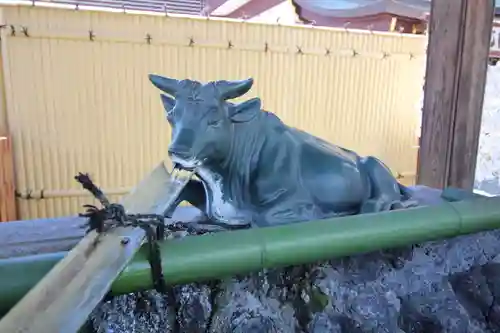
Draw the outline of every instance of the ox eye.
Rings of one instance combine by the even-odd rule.
[[[207,123],[209,126],[216,126],[220,124],[221,120],[219,116],[218,115],[218,109],[216,108],[211,108],[207,114],[208,118]]]
[[[219,125],[221,121],[220,119],[212,118],[213,119],[209,119],[207,122],[208,125],[211,126],[215,126]]]

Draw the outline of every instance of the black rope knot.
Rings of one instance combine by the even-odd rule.
[[[78,215],[88,218],[87,227],[87,233],[94,230],[99,233],[104,232],[119,226],[125,227],[129,226],[142,228],[146,234],[148,250],[148,259],[151,269],[152,278],[154,287],[158,292],[163,293],[167,291],[162,269],[161,260],[161,254],[158,241],[165,238],[165,226],[163,216],[152,214],[127,214],[123,205],[115,203],[110,203],[102,191],[93,183],[88,174],[79,173],[75,178],[82,186],[85,189],[92,193],[95,198],[99,200],[104,207],[100,209],[93,205],[84,205],[86,212]]]
[[[176,222],[166,225],[164,221],[165,217],[161,215],[153,214],[128,214],[122,204],[111,203],[99,187],[95,185],[88,174],[79,173],[74,178],[99,201],[103,207],[99,208],[93,205],[82,205],[87,210],[79,216],[88,218],[87,225],[87,233],[93,230],[99,233],[105,232],[116,227],[140,227],[145,231],[147,240],[148,254],[148,259],[151,269],[152,279],[154,287],[160,293],[167,293],[161,262],[161,253],[158,241],[166,238],[167,234],[170,235],[175,232],[184,231],[191,235],[201,235],[215,231],[214,230],[195,227],[196,224],[217,227],[227,230],[247,229],[251,227],[251,224],[237,225],[233,226],[213,221],[190,223]]]

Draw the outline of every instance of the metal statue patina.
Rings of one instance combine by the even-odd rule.
[[[387,167],[378,159],[372,156],[362,157],[352,151],[332,144],[301,130],[286,125],[275,114],[261,109],[261,100],[257,97],[235,105],[227,101],[244,95],[252,88],[253,78],[240,81],[216,81],[205,83],[189,80],[179,80],[156,75],[149,75],[151,82],[165,94],[161,95],[167,119],[172,129],[172,137],[168,152],[175,167],[194,171],[200,180],[192,180],[180,197],[205,212],[209,219],[220,223],[241,224],[251,223],[260,227],[362,213],[385,211],[414,205],[409,190],[398,182]]]

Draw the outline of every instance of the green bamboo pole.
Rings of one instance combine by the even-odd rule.
[[[171,285],[194,282],[240,274],[267,268],[304,264],[332,258],[407,245],[493,229],[500,228],[500,198],[493,197],[396,211],[373,214],[366,214],[273,227],[220,233],[166,241],[161,244],[162,261],[166,282]],[[5,311],[12,307],[32,287],[63,257],[65,253],[50,254],[0,260],[0,311]],[[152,288],[152,284],[146,249],[142,248],[113,284],[110,292],[116,295]]]

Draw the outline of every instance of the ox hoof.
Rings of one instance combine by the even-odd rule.
[[[360,213],[374,213],[378,212],[394,210],[405,209],[418,206],[418,202],[412,200],[402,201],[394,201],[390,202],[383,200],[372,199],[367,201],[363,204],[361,208]]]
[[[374,213],[382,211],[390,210],[392,203],[388,203],[382,200],[372,199],[370,199],[363,203],[363,204],[360,210],[360,214],[370,213]]]
[[[418,206],[418,202],[412,200],[408,200],[406,201],[396,201],[392,203],[390,209],[392,210],[405,209],[409,208],[416,207]]]

